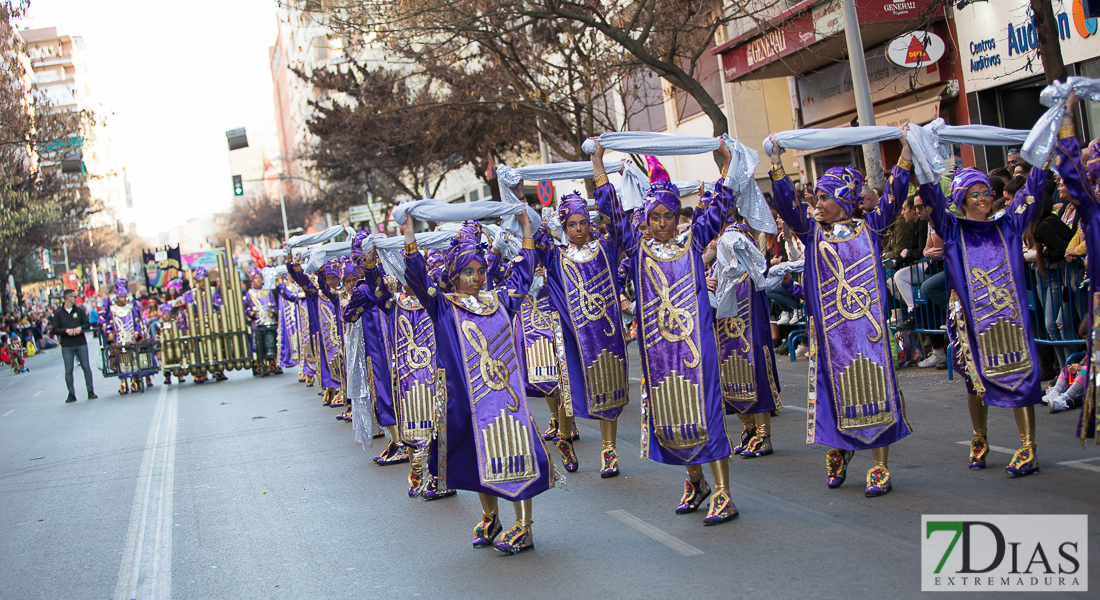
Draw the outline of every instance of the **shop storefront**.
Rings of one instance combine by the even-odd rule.
[[[973,3],[955,11],[955,24],[961,56],[962,73],[971,122],[1029,130],[1046,109],[1039,101],[1039,93],[1047,83],[1038,51],[1038,35],[1030,16],[1030,0],[999,0],[995,2]],[[1085,19],[1081,0],[1053,0],[1062,57],[1069,74],[1100,78],[1100,32],[1096,19]],[[1087,139],[1100,135],[1100,108],[1083,102],[1084,118],[1079,120],[1082,135]],[[978,169],[988,170],[1005,164],[1007,148],[991,147],[976,155]]]
[[[715,50],[721,55],[724,79],[729,83],[792,76],[791,100],[799,127],[830,128],[858,125],[852,81],[840,9],[840,0],[804,1],[770,20],[768,24],[737,36]],[[899,125],[907,121],[922,124],[942,116],[948,123],[965,122],[965,118],[956,119],[960,91],[955,64],[959,56],[950,39],[944,0],[856,0],[857,10],[877,125]],[[911,68],[899,66],[887,58],[887,45],[895,38],[919,30],[927,31],[948,42],[942,58]],[[798,169],[804,180],[812,181],[830,167],[849,164],[862,165],[862,152],[852,148],[836,148],[799,154]],[[896,161],[899,150],[897,142],[883,144],[884,165]]]

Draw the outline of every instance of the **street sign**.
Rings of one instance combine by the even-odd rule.
[[[372,220],[373,212],[371,205],[367,204],[360,205],[349,207],[349,219],[351,223],[358,223],[367,222]]]
[[[907,68],[916,68],[930,65],[935,63],[943,57],[945,50],[945,42],[937,35],[928,31],[915,31],[900,36],[889,43],[887,50],[887,56],[890,61],[899,66]]]
[[[543,206],[551,206],[554,199],[554,194],[552,182],[548,181],[543,181],[538,183],[537,191],[538,199]]]

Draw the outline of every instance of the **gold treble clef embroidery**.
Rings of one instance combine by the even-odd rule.
[[[509,369],[504,361],[493,358],[488,347],[488,343],[480,329],[472,321],[464,321],[461,326],[462,331],[466,339],[479,355],[478,367],[480,376],[485,386],[494,391],[506,390],[514,401],[514,405],[510,404],[506,406],[511,413],[519,410],[520,402],[514,390],[508,385]]]
[[[834,247],[826,241],[821,241],[818,248],[822,253],[825,265],[831,271],[837,282],[834,301],[830,303],[836,307],[837,311],[845,320],[854,321],[866,317],[876,332],[874,336],[867,335],[869,341],[874,342],[881,340],[883,336],[883,330],[880,324],[874,317],[871,312],[872,301],[870,292],[862,285],[851,286],[846,277],[846,268]]]
[[[661,335],[666,341],[673,342],[686,341],[692,355],[690,360],[684,358],[684,365],[689,368],[696,368],[700,363],[700,353],[692,337],[694,326],[694,318],[688,309],[677,308],[670,299],[669,285],[663,271],[651,260],[646,260],[646,274],[659,298],[660,304],[657,308],[657,319],[658,329]]]
[[[538,305],[538,299],[531,296],[527,296],[524,301],[530,304],[531,309],[530,313],[531,325],[534,329],[547,330],[552,328],[552,324],[550,315],[542,311]]]
[[[987,295],[995,313],[1005,308],[1011,308],[1012,312],[1012,319],[1016,319],[1018,314],[1013,302],[1013,296],[1011,290],[1008,286],[997,286],[991,277],[991,273],[997,270],[1001,265],[987,271],[975,267],[971,267],[971,272],[976,280],[987,288]]]
[[[417,345],[412,325],[409,319],[404,315],[398,315],[398,328],[406,344],[406,359],[408,364],[411,369],[419,369],[429,365],[431,358],[429,347]]]
[[[581,312],[590,323],[603,319],[607,320],[609,328],[602,333],[609,338],[615,334],[615,325],[607,310],[607,300],[603,295],[589,292],[585,287],[581,274],[577,266],[570,259],[564,259],[561,266],[569,279],[573,284],[578,294],[578,302]]]
[[[749,343],[747,339],[747,333],[748,327],[746,321],[739,317],[730,317],[732,318],[722,319],[722,332],[728,339],[735,340],[740,340],[744,347],[749,348]]]

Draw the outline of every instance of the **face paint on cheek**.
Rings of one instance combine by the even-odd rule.
[[[459,277],[459,282],[465,287],[472,287],[476,285],[477,281],[476,282],[477,276],[475,273],[462,273]]]

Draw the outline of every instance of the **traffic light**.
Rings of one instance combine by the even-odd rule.
[[[239,196],[243,195],[243,180],[241,175],[232,175],[233,188],[233,192],[235,196]]]

